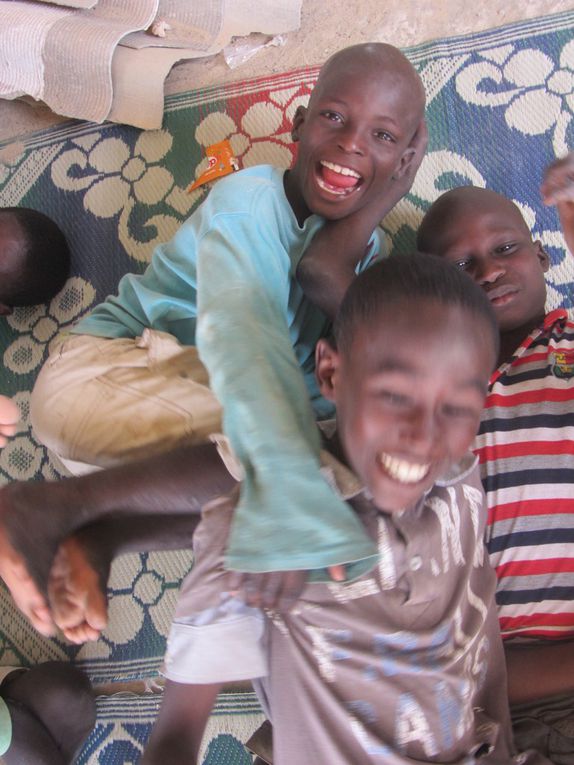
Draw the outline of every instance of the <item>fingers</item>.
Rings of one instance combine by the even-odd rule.
[[[234,572],[230,575],[230,587],[233,592],[241,592],[245,603],[254,608],[260,608],[280,610],[289,610],[300,596],[307,579],[307,571],[281,571],[277,572],[254,573]]]
[[[47,637],[54,636],[56,629],[46,600],[29,573],[23,560],[11,546],[6,534],[0,534],[0,575],[9,590],[15,604],[38,632]]]
[[[15,604],[36,630],[45,637],[53,637],[56,633],[56,626],[52,618],[51,612],[45,600],[38,591],[31,579],[26,579],[22,578],[19,583],[19,590],[10,589]]]
[[[546,169],[540,191],[542,196],[543,202],[547,205],[556,205],[560,203],[574,202],[574,153],[572,152],[565,157],[554,162]]]
[[[44,602],[38,602],[32,606],[29,602],[22,606],[17,603],[16,604],[27,618],[35,629],[41,634],[46,637],[53,637],[56,633],[56,625],[54,624],[50,610]]]
[[[336,565],[328,568],[328,572],[332,580],[336,582],[342,582],[346,581],[346,567],[343,565]]]
[[[7,425],[15,425],[19,422],[20,416],[20,412],[18,407],[14,401],[5,396],[0,395],[0,429]]]

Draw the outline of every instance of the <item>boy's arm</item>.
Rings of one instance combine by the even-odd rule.
[[[16,604],[39,631],[49,635],[53,628],[47,609],[45,594],[49,574],[56,551],[63,539],[75,531],[104,517],[150,516],[199,514],[201,508],[206,502],[231,490],[236,483],[225,467],[213,443],[196,446],[186,446],[155,457],[83,476],[52,482],[13,482],[0,489],[0,575],[10,590]],[[35,534],[28,533],[33,527]]]
[[[274,209],[270,206],[255,216],[237,215],[231,227],[219,221],[219,228],[203,240],[198,261],[199,295],[197,347],[210,376],[211,387],[223,407],[224,430],[246,472],[230,540],[227,561],[229,568],[247,571],[271,571],[287,569],[315,569],[349,561],[371,560],[376,550],[353,513],[333,492],[319,472],[319,438],[307,391],[289,333],[287,308],[292,263],[281,245]]]
[[[567,246],[571,253],[574,254],[574,152],[570,152],[567,156],[554,162],[546,169],[541,189],[543,201],[546,205],[556,205]]]
[[[316,235],[298,265],[296,275],[298,280],[308,299],[320,308],[328,317],[333,318],[348,287],[355,276],[357,264],[367,255],[367,247],[373,232],[383,219],[405,195],[410,189],[425,153],[428,141],[428,132],[424,119],[415,134],[411,146],[413,153],[405,172],[400,178],[391,181],[386,194],[348,217],[339,220],[327,221],[324,226]]]
[[[506,641],[505,650],[507,667],[509,700],[511,704],[516,704],[534,701],[550,696],[574,692],[574,641],[557,642],[547,641],[525,644],[518,644]]]

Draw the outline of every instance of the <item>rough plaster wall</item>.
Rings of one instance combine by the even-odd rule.
[[[413,0],[303,0],[301,29],[288,35],[285,46],[265,48],[243,65],[233,70],[229,69],[220,55],[207,59],[183,63],[173,68],[166,82],[166,93],[171,94],[191,89],[241,80],[320,63],[336,50],[351,44],[371,40],[389,41],[401,48],[436,38],[464,34],[506,24],[515,20],[532,18],[574,9],[574,0],[490,0],[480,3],[469,3],[465,0],[437,0],[433,2]],[[0,140],[7,139],[63,121],[42,104],[20,100],[16,102],[0,101]]]

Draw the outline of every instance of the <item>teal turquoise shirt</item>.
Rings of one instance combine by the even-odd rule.
[[[211,387],[224,409],[224,430],[244,467],[246,476],[230,539],[227,561],[230,568],[247,571],[324,568],[329,565],[363,560],[366,569],[375,563],[376,548],[345,503],[335,495],[319,472],[319,439],[314,419],[332,416],[332,406],[320,396],[314,378],[314,346],[329,328],[324,314],[306,299],[295,277],[296,266],[325,219],[312,215],[300,227],[283,190],[283,171],[269,166],[253,166],[218,181],[205,200],[168,243],[158,247],[144,275],[127,275],[121,280],[117,297],[110,297],[77,325],[74,332],[113,338],[139,336],[146,327],[171,333],[184,345],[196,345],[210,376]],[[369,255],[359,268],[364,268],[379,249],[374,236]]]

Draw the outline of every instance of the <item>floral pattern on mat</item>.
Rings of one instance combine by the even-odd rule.
[[[54,218],[64,230],[73,250],[73,275],[61,293],[48,305],[19,310],[0,322],[0,346],[3,363],[1,390],[17,400],[22,416],[19,433],[0,454],[0,481],[57,478],[58,462],[35,440],[28,419],[30,390],[55,336],[112,291],[125,271],[143,271],[157,243],[168,240],[207,192],[204,187],[188,194],[188,185],[206,168],[205,147],[228,137],[241,167],[266,162],[287,168],[294,157],[289,126],[297,107],[306,102],[318,70],[309,69],[168,98],[163,129],[149,132],[112,124],[70,123],[0,146],[0,204],[35,207]],[[549,306],[574,307],[574,260],[565,248],[555,209],[543,207],[537,192],[545,165],[574,145],[574,13],[570,12],[473,35],[428,43],[406,50],[423,78],[428,96],[429,148],[412,190],[383,223],[389,249],[406,250],[414,245],[414,232],[426,208],[442,191],[459,184],[487,185],[518,202],[532,230],[550,253]],[[48,659],[76,659],[97,682],[154,676],[159,669],[179,583],[192,562],[189,553],[126,556],[115,563],[110,584],[110,627],[98,643],[79,648],[39,637],[14,609],[8,595],[0,588],[0,663],[25,665]],[[98,724],[79,762],[110,765],[136,760],[158,705],[137,716],[138,699],[122,704],[101,700]],[[224,708],[208,736],[205,764],[241,763],[243,734],[224,729],[225,716],[236,719],[242,704]]]

